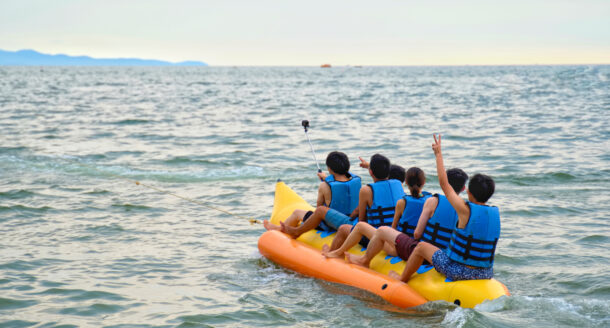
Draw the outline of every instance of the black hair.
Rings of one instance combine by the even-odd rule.
[[[380,154],[376,154],[371,157],[370,162],[370,169],[374,176],[375,177],[380,180],[387,179],[389,174],[390,168],[390,162],[388,158]]]
[[[462,190],[465,185],[465,184],[468,179],[468,175],[462,170],[458,168],[451,168],[453,169],[448,169],[446,172],[448,179],[449,184],[450,184],[456,193],[459,194]]]
[[[417,167],[412,167],[407,170],[406,177],[406,182],[412,196],[419,197],[422,188],[426,180],[424,171]]]
[[[394,179],[398,180],[402,183],[404,183],[406,178],[406,173],[405,169],[401,166],[393,164],[390,165],[389,175],[389,179]]]
[[[476,201],[484,203],[492,196],[495,190],[495,183],[492,178],[486,175],[482,174],[475,174],[470,180],[468,187],[469,192],[472,194]]]
[[[350,163],[348,158],[346,154],[338,151],[334,151],[329,153],[326,159],[326,165],[336,173],[339,174],[344,175],[348,173],[350,167]]]

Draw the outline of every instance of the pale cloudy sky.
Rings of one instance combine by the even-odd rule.
[[[0,50],[32,49],[47,53],[60,53],[98,57],[136,57],[174,61],[199,60],[215,65],[319,65],[326,62],[335,65],[452,65],[610,63],[610,0],[555,0],[469,1],[331,0],[285,1],[181,0],[109,0],[99,1],[77,0],[0,0]]]

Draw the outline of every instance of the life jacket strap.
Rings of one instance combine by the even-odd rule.
[[[368,214],[377,215],[382,215],[384,211],[385,212],[390,211],[394,211],[395,208],[393,207],[379,207],[375,209],[375,208],[368,209]]]
[[[427,235],[431,242],[434,243],[438,240],[441,240],[447,243],[452,239],[448,236],[446,236],[439,234],[439,231],[450,235],[451,234],[453,230],[441,226],[439,222],[434,223],[436,224],[431,225],[427,225],[425,229],[425,235]]]
[[[455,253],[465,259],[472,259],[476,261],[488,261],[491,263],[493,262],[495,253],[495,249],[498,239],[496,238],[492,241],[479,240],[474,238],[470,235],[466,237],[460,234],[458,234],[461,240],[457,239],[453,235],[451,242],[458,246],[462,247],[464,251],[457,249],[454,246],[451,251]],[[486,249],[472,246],[473,242],[481,244],[492,245],[492,248]],[[489,256],[478,256],[471,254],[471,251],[474,251],[482,253],[489,253]],[[462,240],[466,240],[465,244]]]

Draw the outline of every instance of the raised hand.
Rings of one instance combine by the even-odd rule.
[[[433,134],[434,140],[434,144],[432,144],[432,148],[434,152],[435,155],[437,155],[441,154],[441,134],[438,134],[438,140],[436,134]]]
[[[358,157],[360,161],[359,166],[363,168],[368,169],[370,166],[370,164],[365,160],[361,157]]]

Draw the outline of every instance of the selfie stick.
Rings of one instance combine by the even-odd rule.
[[[315,162],[318,169],[318,172],[322,172],[318,163],[315,153],[308,134],[309,122],[308,120],[303,120],[302,123],[302,125],[304,128],[305,133],[307,137],[308,142],[310,146],[311,151]]]

